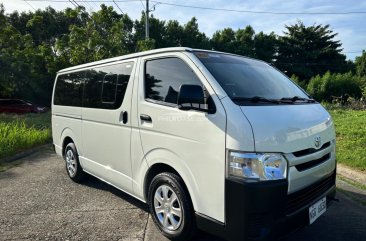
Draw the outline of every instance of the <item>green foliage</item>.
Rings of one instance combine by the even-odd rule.
[[[225,52],[229,52],[234,53],[234,52],[236,49],[237,42],[235,38],[235,32],[233,29],[229,28],[225,28],[225,29],[217,31],[213,34],[213,36],[211,40],[213,48],[216,50]]]
[[[184,30],[183,26],[181,26],[177,20],[171,20],[167,22],[165,29],[165,38],[164,36],[165,45],[168,47],[178,47],[183,46],[182,44],[184,32]]]
[[[360,86],[361,86],[361,81],[360,77],[354,75],[350,72],[342,74],[339,73],[335,74],[331,74],[330,72],[326,72],[323,76],[318,75],[312,78],[311,79],[307,87],[307,92],[314,98],[319,101],[331,101],[333,96],[339,97],[346,95],[356,98],[361,98],[362,94]]]
[[[179,22],[175,20],[171,20],[167,22],[159,20],[152,15],[149,19],[150,29],[149,38],[155,40],[154,48],[173,47],[177,47],[182,46],[196,48],[210,49],[211,47],[209,40],[204,33],[200,32],[198,26],[197,19],[193,17],[192,19],[182,26]],[[134,38],[136,45],[134,50],[139,51],[140,45],[145,43],[138,41],[143,41],[145,37],[145,17],[144,12],[139,21],[135,20],[134,27],[135,31]]]
[[[197,20],[194,16],[193,18],[184,25],[183,30],[182,42],[182,46],[194,48],[209,49],[210,49],[211,45],[210,47],[209,39],[204,33],[199,31]]]
[[[165,40],[163,39],[166,31],[165,22],[158,19],[151,15],[149,19],[150,28],[149,29],[149,38],[155,40],[155,43],[154,48],[161,48],[165,46]],[[134,37],[135,45],[133,50],[131,50],[132,52],[139,51],[139,46],[146,44],[142,42],[140,44],[139,41],[141,41],[145,40],[145,15],[146,14],[142,13],[140,20],[136,20],[134,23],[134,27],[135,31]]]
[[[273,32],[269,34],[265,34],[261,32],[256,35],[254,30],[251,26],[247,26],[243,29],[239,29],[236,31],[230,28],[225,28],[225,29],[216,31],[211,39],[211,43],[212,47],[216,50],[225,52],[234,53],[240,55],[257,58],[270,63],[274,60],[276,53],[277,40],[277,36]]]
[[[34,146],[47,143],[51,140],[51,129],[50,116],[49,112],[44,114],[13,115],[0,114],[0,159],[14,154],[19,151],[28,149]]]
[[[220,51],[233,53],[246,56],[254,57],[255,53],[254,52],[254,42],[255,34],[254,30],[251,26],[247,26],[247,27],[243,29],[239,29],[236,31],[230,28],[226,28],[215,32],[211,40],[211,43],[214,49]]]
[[[12,18],[8,19],[0,10],[0,62],[2,63],[0,66],[0,95],[3,97],[27,99],[37,103],[49,103],[51,98],[50,91],[52,89],[55,73],[58,69],[54,63],[55,56],[51,45],[45,39],[37,44],[35,39],[32,36],[32,31],[27,31],[28,27],[33,27],[45,19],[41,16],[30,16],[29,21],[22,21],[26,26],[20,28],[24,33],[14,27],[11,23]],[[44,13],[40,11],[38,13]]]
[[[308,82],[311,77],[318,75],[323,75],[326,71],[337,72],[346,72],[350,70],[345,55],[341,54],[341,45],[340,41],[334,39],[338,35],[331,30],[329,25],[314,25],[307,27],[300,21],[293,25],[285,25],[286,31],[283,36],[279,38],[278,55],[275,64],[282,70],[290,75],[294,74],[304,81]]]
[[[212,49],[257,58],[274,64],[280,69],[290,76],[296,75],[295,81],[303,88],[307,90],[307,84],[312,76],[325,74],[328,70],[333,73],[353,70],[354,64],[349,61],[345,61],[345,56],[341,54],[341,43],[334,40],[336,34],[331,31],[329,25],[315,25],[307,27],[301,22],[294,25],[286,26],[286,32],[284,36],[280,37],[273,33],[266,34],[262,32],[256,33],[250,25],[236,30],[229,28],[216,31],[210,39],[200,30],[195,16],[184,25],[175,20],[164,21],[154,17],[150,16],[150,39],[145,40],[145,16],[143,12],[140,20],[132,21],[127,14],[119,14],[111,6],[101,5],[100,11],[89,13],[82,7],[68,8],[62,11],[57,11],[51,7],[33,12],[16,12],[5,14],[4,6],[0,5],[0,97],[25,99],[43,105],[50,105],[52,90],[56,72],[69,66],[85,63],[135,52],[158,48],[180,46],[207,49]],[[310,91],[323,99],[329,98],[323,92],[332,86],[333,81],[328,80],[323,83],[318,77],[310,87]],[[366,54],[356,59],[357,72],[361,77],[365,71]],[[352,92],[359,97],[361,92],[353,91],[354,87],[351,82]],[[338,95],[338,90],[331,95]]]
[[[290,78],[295,82],[295,83],[300,84],[300,82],[299,77],[294,74],[292,74]]]
[[[365,171],[366,169],[366,158],[365,154],[366,144],[366,115],[365,110],[341,110],[338,109],[334,110],[329,110],[335,124],[336,129],[337,143],[337,161],[341,163],[357,169]]]
[[[153,49],[155,49],[156,43],[157,42],[153,39],[146,39],[144,40],[139,40],[137,44],[137,50],[140,51],[145,51]]]
[[[366,76],[366,52],[364,49],[361,56],[356,57],[355,62],[356,71],[358,75],[362,76]]]
[[[366,85],[362,87],[362,98],[366,99]]]
[[[0,12],[0,64],[0,92],[1,96],[11,96],[15,93],[18,92],[28,85],[29,81],[29,75],[31,74],[30,61],[29,57],[32,55],[32,41],[31,36],[27,35],[21,35],[12,25],[8,23],[3,11],[2,9]]]
[[[274,59],[276,54],[278,42],[278,39],[274,32],[272,32],[269,34],[264,34],[262,31],[254,36],[254,57],[270,63],[274,62]]]
[[[69,28],[70,29],[70,33],[57,41],[56,46],[57,52],[62,56],[64,61],[70,61],[65,65],[75,65],[99,60],[125,54],[128,53],[128,47],[132,37],[131,35],[132,29],[131,20],[126,16],[117,14],[112,7],[108,7],[103,4],[102,3],[100,11],[92,13],[91,16],[86,18],[84,25],[80,26],[72,24]],[[76,9],[76,15],[84,14],[82,10]]]
[[[300,80],[299,77],[294,74],[291,74],[293,75],[289,78],[291,79],[304,90],[306,90],[307,86],[305,82]]]

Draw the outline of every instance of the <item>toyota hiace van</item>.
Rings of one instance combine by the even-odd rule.
[[[197,228],[229,240],[267,240],[313,222],[326,211],[335,194],[336,163],[335,150],[335,131],[332,118],[322,106],[281,72],[265,62],[233,54],[180,47],[152,50],[85,64],[61,70],[57,73],[52,100],[52,129],[55,151],[65,159],[67,173],[72,180],[79,182],[88,173],[148,204],[156,226],[167,237],[174,240],[189,240]]]

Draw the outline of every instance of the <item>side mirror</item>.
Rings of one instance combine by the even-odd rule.
[[[188,110],[192,109],[196,110],[207,111],[206,108],[203,108],[205,104],[205,100],[203,88],[199,85],[181,85],[178,96],[178,102],[177,100],[178,107],[179,109],[184,110]]]

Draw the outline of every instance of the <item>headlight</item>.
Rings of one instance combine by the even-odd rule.
[[[234,177],[241,178],[250,181],[262,181],[273,180],[286,179],[287,171],[287,162],[285,158],[280,154],[272,153],[246,153],[231,151],[229,152],[227,170],[228,168],[228,177]]]

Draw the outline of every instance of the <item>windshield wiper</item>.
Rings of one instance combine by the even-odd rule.
[[[253,97],[232,97],[230,98],[234,101],[244,101],[256,103],[261,102],[270,103],[274,103],[279,104],[279,102],[278,100],[263,98],[265,97],[255,96]]]
[[[313,99],[309,98],[305,98],[297,96],[293,96],[295,97],[284,97],[279,100],[279,101],[284,102],[288,102],[295,103],[296,101],[300,101],[308,103],[313,103],[317,102]]]

